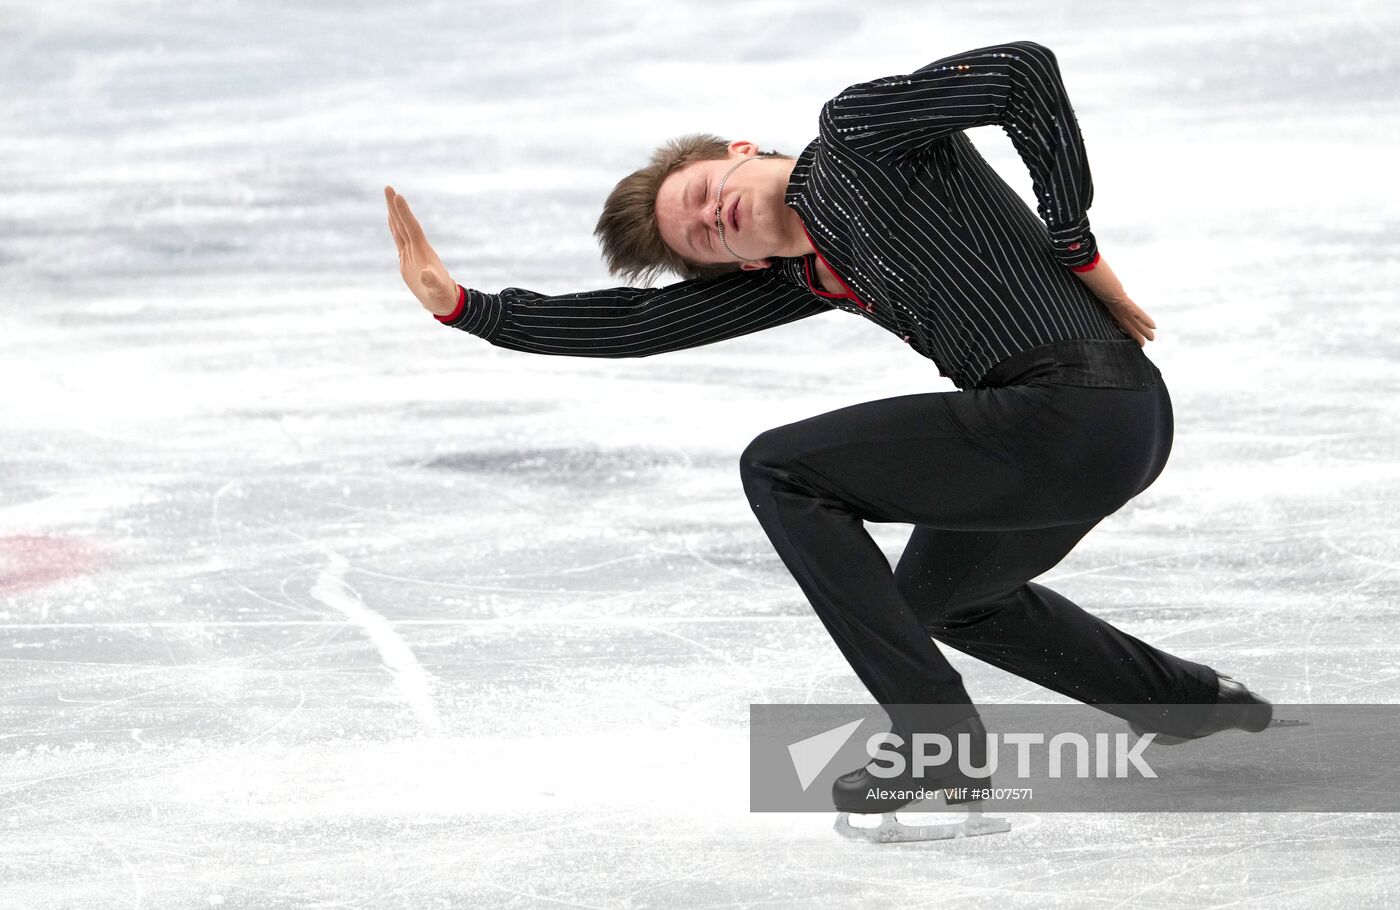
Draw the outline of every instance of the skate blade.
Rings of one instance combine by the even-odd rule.
[[[838,813],[834,828],[843,838],[881,844],[918,842],[968,837],[1009,832],[1010,826],[1006,819],[983,816],[980,809],[971,809],[963,821],[931,825],[910,826],[899,822],[894,812],[883,813],[881,823],[875,827],[858,827],[851,824],[849,811]]]
[[[1157,733],[1154,738],[1153,743],[1159,745],[1177,745],[1195,741],[1204,737],[1183,738],[1162,733]],[[1288,718],[1272,718],[1266,730],[1304,726],[1310,725],[1306,720]],[[1135,734],[1140,736],[1150,732],[1145,729],[1130,725],[1130,727]]]

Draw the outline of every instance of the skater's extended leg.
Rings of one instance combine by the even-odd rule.
[[[906,602],[937,640],[1044,687],[1089,704],[1209,704],[1216,698],[1217,678],[1212,668],[1171,655],[1144,642],[1080,608],[1060,593],[1029,581],[1056,565],[1096,523],[1098,519],[1069,525],[1020,531],[972,532],[916,527],[895,571],[897,584]],[[1130,720],[1156,720],[1155,712],[1126,715]]]

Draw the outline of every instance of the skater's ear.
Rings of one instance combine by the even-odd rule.
[[[767,258],[751,261],[745,261],[740,266],[740,270],[747,271],[770,268],[771,264],[771,260]]]
[[[750,157],[759,154],[759,149],[756,144],[748,140],[736,140],[729,143],[728,150],[731,155],[738,154],[746,157]]]

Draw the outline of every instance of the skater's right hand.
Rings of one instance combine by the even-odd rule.
[[[437,254],[429,243],[421,226],[409,207],[405,197],[396,193],[391,186],[385,186],[385,195],[388,208],[388,223],[398,250],[401,274],[405,282],[424,308],[435,315],[446,316],[455,310],[458,299],[457,285],[451,278]]]
[[[1124,293],[1110,298],[1099,298],[1119,326],[1137,342],[1143,348],[1148,340],[1155,340],[1155,321]]]

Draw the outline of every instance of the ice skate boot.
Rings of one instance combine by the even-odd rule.
[[[910,842],[1007,832],[1010,826],[1006,819],[985,817],[981,811],[980,799],[962,794],[965,787],[970,790],[990,786],[990,777],[968,777],[958,769],[959,734],[967,734],[969,744],[968,763],[973,769],[986,767],[986,732],[979,716],[975,714],[937,731],[948,737],[954,749],[954,757],[943,764],[946,770],[915,775],[910,736],[896,750],[904,760],[904,772],[894,777],[882,777],[872,773],[870,764],[841,776],[833,784],[833,801],[838,811],[835,830],[844,837],[878,843]],[[905,825],[896,818],[896,810],[927,799],[934,793],[939,794],[947,805],[967,805],[968,815],[961,821],[921,826]],[[879,827],[860,827],[850,824],[851,813],[883,815]]]
[[[1202,738],[1228,729],[1238,729],[1250,732],[1260,732],[1273,726],[1298,726],[1302,721],[1274,720],[1272,703],[1250,691],[1245,685],[1224,674],[1218,674],[1217,701],[1207,717],[1190,735],[1172,735],[1154,731],[1135,722],[1129,722],[1130,729],[1139,736],[1152,732],[1156,734],[1152,742],[1164,745],[1175,745]]]

